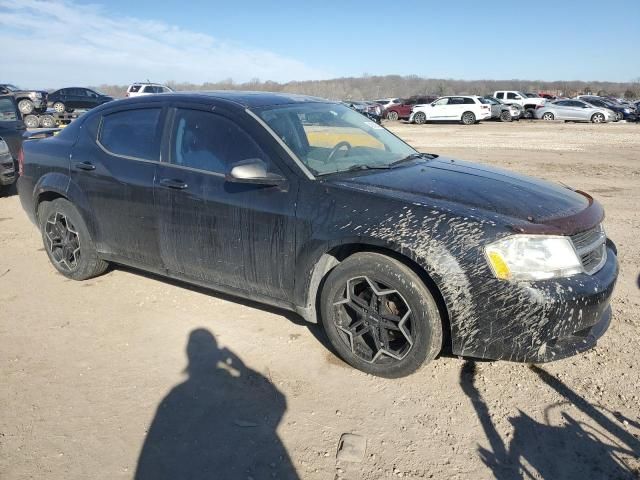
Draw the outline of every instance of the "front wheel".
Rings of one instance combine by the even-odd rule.
[[[34,111],[35,107],[33,102],[31,100],[27,99],[21,99],[18,103],[18,108],[20,112],[24,115],[30,114]]]
[[[419,112],[415,114],[413,119],[415,123],[421,125],[426,123],[426,117],[425,113],[421,112]]]
[[[546,121],[550,121],[554,120],[554,116],[553,113],[549,112],[547,112],[543,114],[542,119]]]
[[[523,113],[523,118],[528,119],[533,119],[534,117],[534,113],[535,113],[534,109],[530,108],[526,109],[525,109]]]
[[[56,102],[53,104],[53,108],[56,113],[61,114],[65,112],[65,106],[63,102]]]
[[[507,111],[502,111],[500,115],[500,120],[503,122],[510,122],[512,121],[512,117],[510,113]]]
[[[476,123],[476,118],[473,112],[464,112],[462,115],[461,120],[462,124],[467,125],[471,125]]]
[[[361,252],[350,256],[332,270],[327,278],[321,293],[321,319],[328,337],[339,356],[352,366],[367,373],[388,378],[396,378],[408,375],[435,358],[442,348],[442,321],[434,298],[417,274],[403,263],[382,254],[367,252]]]
[[[45,249],[53,266],[66,277],[76,280],[85,280],[101,274],[107,269],[108,265],[104,260],[100,259],[84,221],[75,206],[66,199],[59,198],[49,202],[42,202],[38,208],[38,220]]]
[[[605,122],[605,118],[603,114],[601,113],[594,113],[596,114],[592,115],[591,120],[592,123],[601,123]]]

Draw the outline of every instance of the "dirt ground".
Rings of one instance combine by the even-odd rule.
[[[501,362],[474,362],[469,359],[439,358],[410,377],[398,380],[377,379],[346,366],[330,352],[319,329],[290,314],[118,267],[83,284],[65,279],[49,265],[38,233],[23,213],[16,194],[0,200],[0,479],[157,479],[258,479],[267,478],[342,479],[428,478],[441,479],[619,479],[640,477],[640,381],[638,347],[640,328],[640,246],[640,124],[579,125],[524,122],[509,124],[485,123],[473,126],[388,124],[392,130],[421,150],[490,164],[564,183],[592,193],[605,205],[607,231],[618,247],[621,271],[613,301],[614,317],[611,327],[596,349],[573,358],[538,366]],[[366,453],[354,463],[335,459],[341,434],[354,433],[366,440]]]

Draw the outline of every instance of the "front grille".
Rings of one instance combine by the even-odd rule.
[[[589,230],[575,234],[570,237],[575,249],[579,256],[583,267],[586,273],[593,274],[600,270],[606,261],[606,236],[601,224]]]

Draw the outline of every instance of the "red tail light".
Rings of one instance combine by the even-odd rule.
[[[20,147],[17,154],[18,166],[18,172],[19,176],[22,176],[24,172],[24,151],[21,145]]]

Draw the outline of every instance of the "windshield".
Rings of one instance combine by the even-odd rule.
[[[355,169],[386,168],[393,164],[418,152],[382,127],[364,116],[341,104],[317,103],[303,103],[303,104],[268,107],[255,111],[315,175],[322,175]]]

